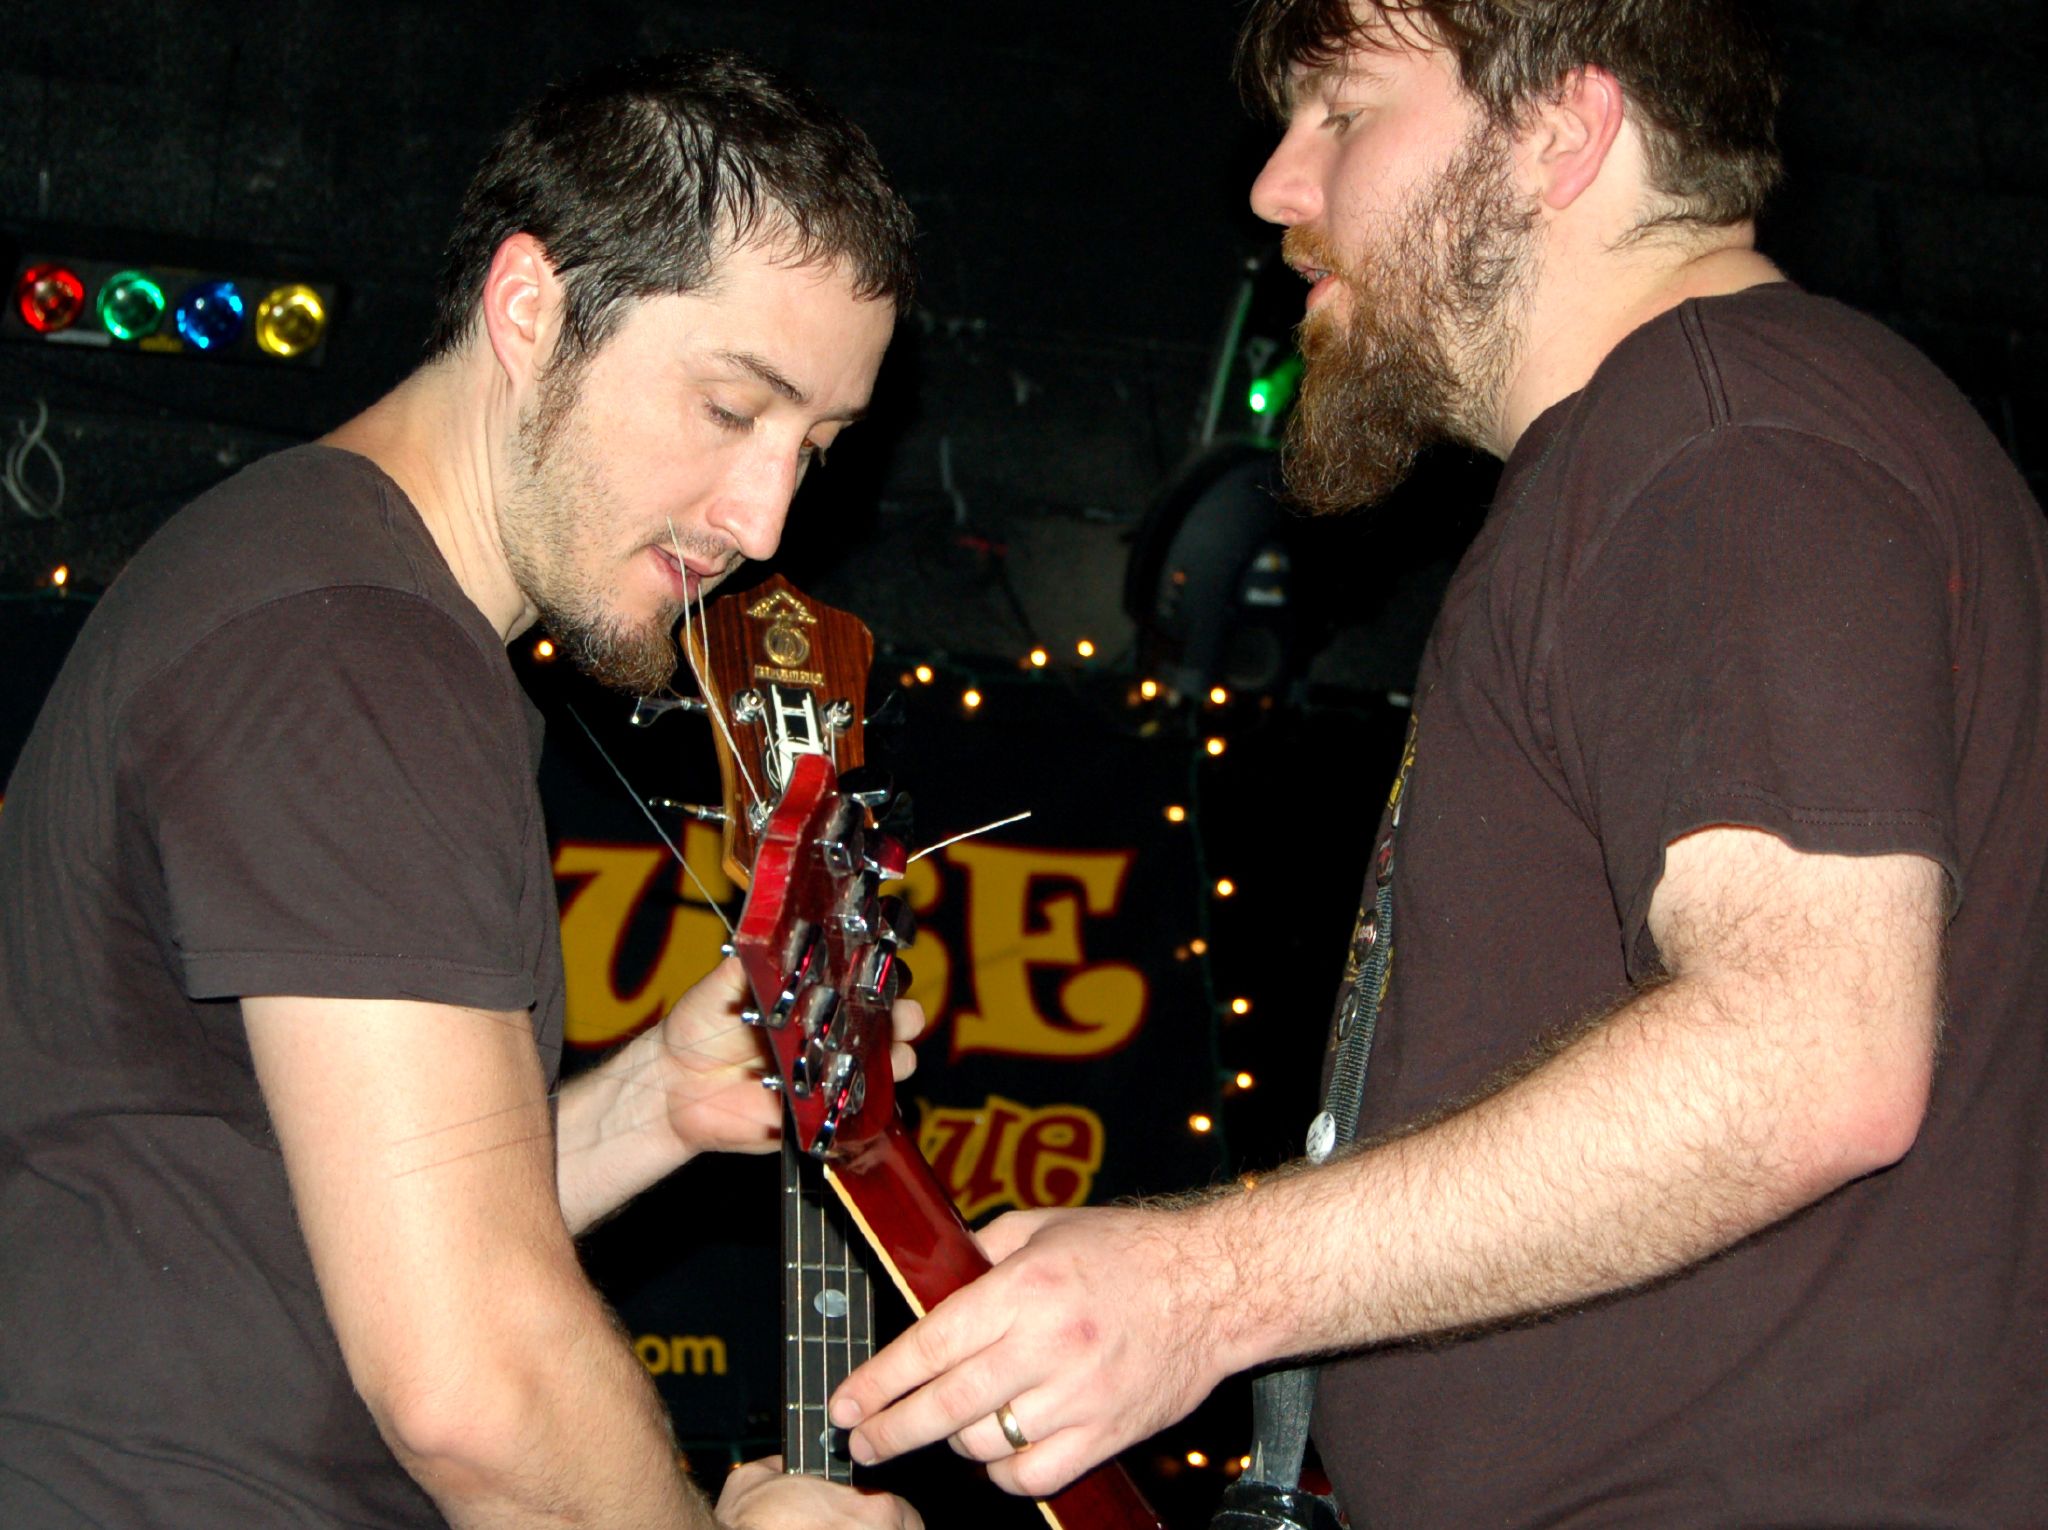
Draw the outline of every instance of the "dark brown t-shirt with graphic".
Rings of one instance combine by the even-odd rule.
[[[1394,876],[1394,969],[1363,1100],[1363,1130],[1383,1130],[1478,1089],[1546,1032],[1605,1010],[1659,970],[1646,916],[1668,842],[1710,824],[1752,825],[1815,853],[1919,853],[1947,869],[1958,904],[1949,930],[1947,1019],[1929,1113],[1909,1155],[1704,1265],[1649,1290],[1471,1339],[1385,1348],[1332,1366],[1321,1387],[1316,1439],[1355,1524],[1379,1526],[2003,1526],[2041,1522],[2048,1496],[2048,743],[2043,739],[2048,563],[2040,509],[1965,400],[1912,348],[1851,310],[1776,284],[1675,309],[1628,337],[1588,384],[1537,420],[1509,461],[1493,512],[1454,580],[1417,684],[1419,730]]]
[[[410,502],[364,458],[317,446],[284,453],[241,473],[178,514],[124,572],[87,622],[10,781],[0,823],[0,1526],[17,1527],[425,1526],[443,1521],[389,1453],[349,1381],[319,1297],[250,1058],[236,998],[256,994],[415,998],[498,1009],[528,1008],[549,1076],[560,1054],[562,986],[554,888],[535,781],[541,729],[489,624],[460,591]]]

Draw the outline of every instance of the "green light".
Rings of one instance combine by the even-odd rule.
[[[135,340],[153,334],[160,327],[166,306],[163,290],[143,272],[128,269],[113,276],[103,285],[97,300],[97,313],[107,332],[120,341]]]
[[[1263,414],[1268,408],[1271,401],[1271,385],[1268,379],[1261,378],[1253,383],[1249,391],[1248,404],[1253,413]]]

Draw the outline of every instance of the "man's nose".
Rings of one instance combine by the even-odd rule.
[[[749,454],[749,460],[736,466],[726,481],[708,519],[710,526],[724,533],[744,557],[758,562],[769,558],[776,549],[801,474],[796,459],[765,451]]]
[[[1252,185],[1250,201],[1255,214],[1267,221],[1287,227],[1313,220],[1321,210],[1321,192],[1311,173],[1307,145],[1292,127],[1276,147]]]

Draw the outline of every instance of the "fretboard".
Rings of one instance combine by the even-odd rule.
[[[849,1238],[846,1215],[826,1182],[821,1165],[785,1141],[783,1149],[783,1220],[785,1355],[784,1470],[847,1482],[853,1467],[844,1450],[844,1432],[832,1429],[825,1413],[831,1391],[873,1351],[872,1295],[864,1248],[857,1238]]]

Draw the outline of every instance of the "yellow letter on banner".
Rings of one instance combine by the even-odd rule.
[[[666,849],[564,842],[558,850],[554,869],[558,877],[585,877],[589,880],[569,897],[560,911],[566,994],[565,1040],[572,1045],[597,1048],[611,1044],[660,1017],[688,987],[716,966],[725,930],[693,883],[683,878],[684,906],[673,909],[660,952],[645,980],[629,995],[617,987],[617,963],[629,921],[656,872],[673,858]],[[717,896],[732,890],[719,867],[719,837],[713,829],[695,823],[688,825],[683,848],[691,866]]]
[[[968,950],[971,956],[975,1011],[958,1013],[954,1023],[953,1056],[977,1051],[1065,1058],[1094,1057],[1128,1044],[1144,1019],[1147,997],[1146,981],[1136,967],[1120,963],[1087,964],[1081,933],[1082,904],[1094,917],[1114,913],[1134,851],[1056,851],[970,843],[953,846],[946,855],[969,874]],[[1035,966],[1071,969],[1059,990],[1054,1015],[1041,1013],[1030,982]],[[1068,892],[1032,901],[1037,883],[1054,880],[1080,885],[1081,899]]]
[[[973,1219],[1003,1204],[1027,1208],[1085,1205],[1103,1157],[1105,1134],[1100,1115],[1084,1106],[1062,1104],[1036,1108],[992,1094],[981,1108],[925,1107],[919,1130],[919,1146],[965,1219]]]

